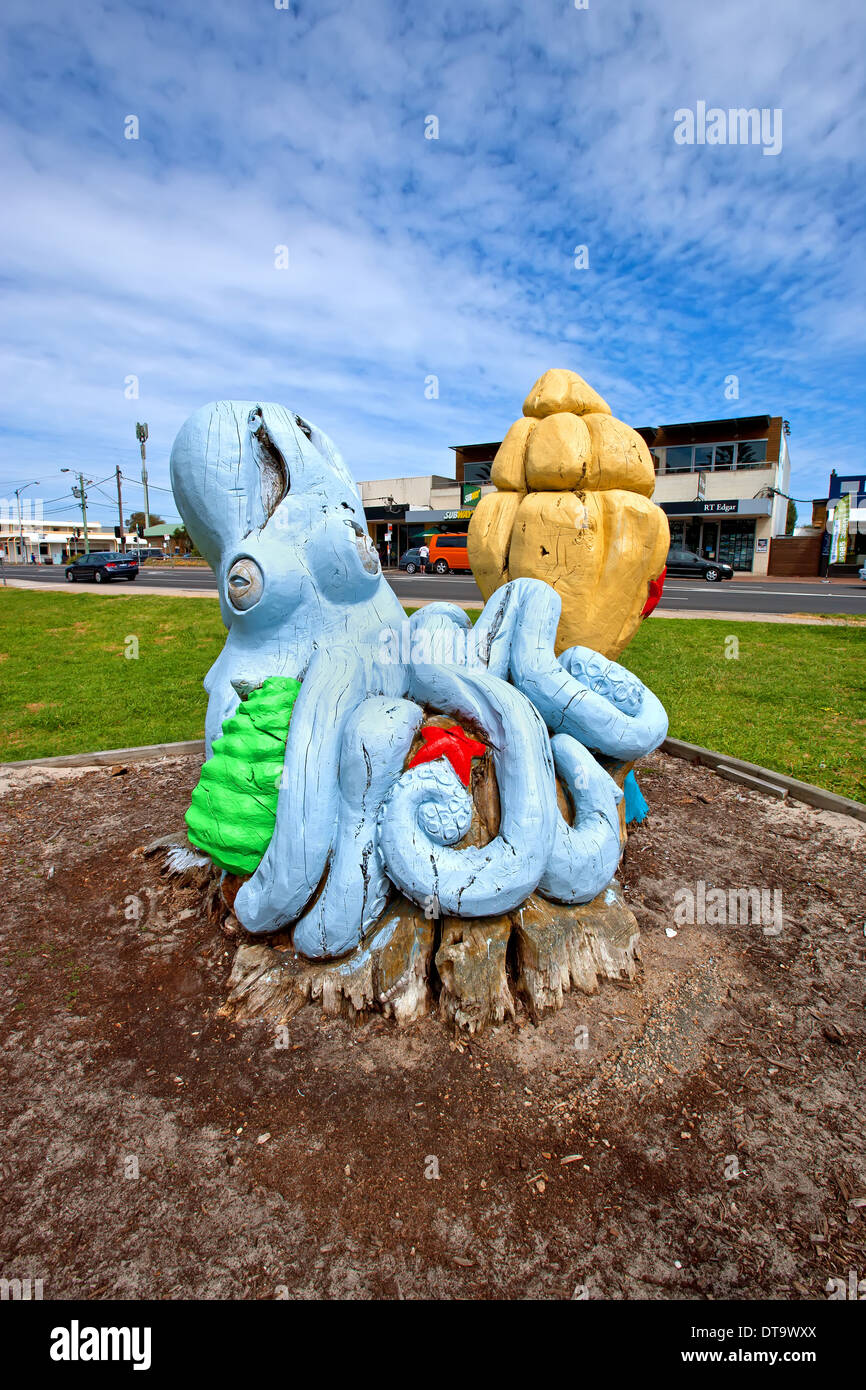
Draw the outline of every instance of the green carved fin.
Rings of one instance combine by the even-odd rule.
[[[250,875],[257,869],[273,834],[284,754],[293,708],[301,688],[300,681],[286,677],[271,677],[249,695],[223,724],[222,734],[214,742],[211,758],[204,764],[186,816],[189,842],[206,853],[217,866],[233,874]]]

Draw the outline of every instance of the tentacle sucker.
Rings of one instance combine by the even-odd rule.
[[[553,647],[559,611],[559,597],[541,584],[523,592],[519,623],[515,624],[511,649],[510,670],[515,684],[538,709],[552,733],[569,733],[587,747],[627,762],[647,755],[660,745],[667,734],[668,720],[661,702],[627,670],[584,648],[572,648],[557,661]],[[581,682],[581,676],[592,681],[593,688]]]

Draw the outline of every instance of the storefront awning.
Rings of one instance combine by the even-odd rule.
[[[377,522],[400,522],[404,520],[408,509],[408,503],[394,503],[386,506],[364,506],[364,513],[367,520]]]
[[[161,538],[174,536],[185,529],[181,522],[174,523],[166,522],[148,527],[143,532],[144,537],[161,539]]]

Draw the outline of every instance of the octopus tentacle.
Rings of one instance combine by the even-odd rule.
[[[557,823],[553,849],[537,889],[544,895],[562,903],[587,903],[607,886],[616,871],[621,851],[618,805],[624,795],[609,775],[580,742],[566,734],[559,734],[550,739],[556,770],[567,789],[575,809],[575,823],[572,828],[561,816]]]
[[[442,662],[462,666],[471,665],[474,648],[474,633],[469,615],[455,604],[438,602],[429,604],[413,613],[409,619],[410,650],[407,655],[412,663],[435,664]]]
[[[636,716],[641,712],[645,687],[639,679],[630,671],[589,648],[576,646],[561,653],[559,657],[560,664],[583,685],[609,701],[621,712],[630,716]]]
[[[339,752],[347,720],[368,693],[368,672],[360,656],[345,648],[318,651],[311,660],[293,711],[279,791],[274,834],[256,872],[242,885],[235,900],[235,913],[246,930],[256,933],[273,931],[295,920],[310,900],[323,875],[336,831],[338,808],[338,774]]]
[[[608,756],[629,761],[645,756],[659,746],[667,734],[668,720],[661,702],[632,673],[585,648],[573,648],[566,654],[568,665],[554,657],[554,642],[561,604],[557,594],[540,584],[523,592],[519,623],[515,625],[511,649],[510,670],[515,684],[539,711],[552,733],[569,733],[586,746]],[[581,675],[596,687],[582,683]]]
[[[554,769],[547,732],[538,714],[517,690],[480,669],[422,665],[411,668],[408,695],[421,703],[468,720],[482,730],[492,749],[502,809],[499,834],[484,847],[451,849],[438,825],[431,797],[446,803],[446,821],[459,814],[460,781],[450,771],[437,780],[403,775],[384,803],[380,825],[380,844],[386,872],[408,897],[425,905],[434,900],[443,912],[463,916],[486,916],[505,912],[521,904],[539,881],[551,853],[557,817]]]
[[[295,949],[310,958],[338,957],[355,947],[386,906],[389,886],[377,844],[377,816],[384,797],[402,771],[414,737],[423,719],[423,710],[412,702],[373,696],[365,700],[346,721],[340,753],[339,778],[340,798],[336,843],[325,886],[308,912],[297,922],[293,939]]]
[[[494,593],[487,602],[475,625],[475,648],[479,662],[492,674],[504,680],[508,679],[513,638],[516,627],[521,618],[521,598],[529,591],[538,588],[550,595],[550,602],[556,606],[557,622],[562,603],[556,594],[544,582],[528,579],[519,579],[508,583]]]

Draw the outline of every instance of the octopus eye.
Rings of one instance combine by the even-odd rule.
[[[227,590],[230,601],[235,608],[241,611],[249,610],[259,602],[264,590],[264,579],[260,567],[251,558],[241,558],[232,565],[227,578]]]

